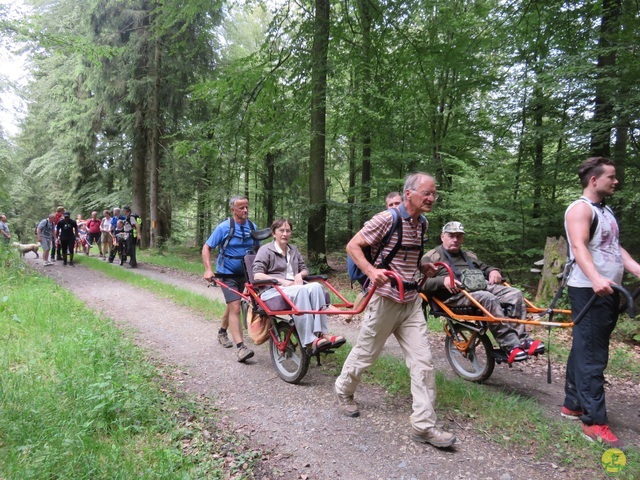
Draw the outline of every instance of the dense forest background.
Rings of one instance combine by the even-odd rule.
[[[619,190],[611,203],[621,221],[623,242],[632,253],[640,253],[640,225],[636,220],[640,158],[640,8],[637,0],[528,1],[512,0],[411,0],[390,3],[383,0],[295,0],[231,2],[196,0],[25,0],[27,15],[15,16],[5,4],[0,7],[0,26],[5,44],[26,53],[32,81],[19,92],[29,106],[17,135],[0,137],[0,210],[7,213],[13,232],[25,242],[33,239],[33,225],[59,204],[85,216],[92,210],[130,203],[145,221],[145,245],[158,246],[166,242],[201,245],[214,225],[228,214],[228,197],[243,193],[251,199],[251,217],[262,227],[278,216],[292,217],[297,242],[307,245],[311,261],[322,266],[328,252],[340,250],[365,219],[382,208],[386,192],[401,189],[405,174],[419,170],[435,175],[441,197],[432,214],[429,245],[436,245],[440,226],[454,218],[467,224],[467,245],[500,266],[523,267],[540,258],[547,237],[563,234],[563,209],[581,193],[575,167],[589,155],[611,156],[617,163]],[[13,87],[2,81],[3,92]]]

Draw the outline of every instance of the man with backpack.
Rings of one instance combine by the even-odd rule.
[[[113,236],[117,226],[118,219],[123,221],[127,218],[121,214],[121,209],[118,207],[113,207],[113,215],[111,218],[111,232]],[[108,260],[109,263],[113,263],[114,260],[117,253],[118,248],[112,248]]]
[[[251,231],[256,229],[255,224],[248,219],[249,201],[245,196],[233,196],[229,203],[233,215],[219,224],[214,230],[202,248],[202,258],[205,268],[204,279],[210,282],[214,276],[211,264],[211,250],[219,247],[219,254],[217,259],[215,277],[220,279],[226,285],[238,292],[243,292],[245,285],[245,277],[243,263],[244,255],[257,249],[259,242],[252,240]],[[237,358],[239,362],[244,362],[254,356],[254,352],[246,347],[243,341],[243,335],[240,320],[241,298],[229,289],[222,288],[227,306],[221,327],[218,333],[218,339],[223,346],[231,346],[227,333],[227,327],[237,348]]]
[[[128,205],[123,208],[124,218],[124,232],[127,233],[126,245],[127,253],[129,257],[129,264],[131,268],[137,268],[136,249],[137,239],[140,235],[140,228],[135,215],[132,215],[131,209]]]
[[[63,217],[56,225],[56,231],[60,243],[63,259],[63,265],[67,266],[67,257],[69,254],[69,265],[74,266],[74,248],[76,240],[79,235],[77,222],[70,218],[70,212],[64,212]]]
[[[56,215],[52,213],[47,217],[39,222],[36,229],[37,239],[43,250],[43,263],[44,267],[53,265],[53,261],[49,261],[49,253],[51,249],[55,249],[56,235],[54,221]]]
[[[347,246],[347,252],[359,268],[365,273],[376,290],[367,307],[356,343],[343,365],[342,371],[335,383],[335,392],[338,405],[343,414],[352,417],[359,416],[359,409],[353,397],[365,370],[370,367],[380,354],[388,337],[393,333],[403,351],[410,372],[413,401],[413,413],[411,417],[411,439],[420,443],[429,443],[439,448],[449,447],[456,442],[455,436],[436,427],[436,415],[434,407],[436,393],[435,372],[427,336],[427,327],[418,290],[420,268],[426,275],[432,275],[436,272],[432,264],[420,264],[426,221],[422,214],[430,212],[437,197],[435,180],[428,174],[420,172],[409,175],[406,179],[404,187],[404,200],[398,209],[401,217],[401,229],[396,229],[388,242],[383,248],[375,265],[370,263],[365,254],[366,248],[377,249],[393,226],[395,216],[388,210],[378,213],[351,239]],[[405,293],[404,298],[400,298],[398,289],[391,285],[389,277],[384,273],[387,268],[398,275],[403,282]],[[389,260],[389,254],[395,250],[396,254]]]

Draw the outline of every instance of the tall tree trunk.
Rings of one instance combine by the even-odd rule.
[[[149,198],[149,205],[150,209],[149,214],[149,246],[153,248],[159,246],[160,240],[158,237],[158,211],[160,154],[159,150],[160,144],[159,106],[160,72],[160,51],[159,42],[155,41],[154,47],[153,68],[155,75],[154,84],[152,90],[152,96],[150,100],[150,140],[149,151],[150,155],[149,162],[150,175]]]
[[[527,107],[528,99],[528,93],[526,88],[524,88],[523,93],[521,113],[521,121],[518,144],[518,150],[515,169],[514,180],[513,200],[517,202],[520,192],[522,169],[524,162],[526,147],[525,137],[527,129],[527,119],[528,111]],[[526,61],[524,70],[525,80],[525,85],[529,65],[529,61]]]
[[[348,191],[347,199],[348,209],[348,215],[347,219],[349,236],[353,236],[354,232],[354,213],[356,178],[356,138],[354,134],[351,138],[349,148],[349,168]]]
[[[137,114],[139,118],[137,119],[133,134],[132,163],[131,181],[132,185],[132,201],[131,203],[132,211],[144,217],[147,211],[146,171],[147,165],[147,147],[148,143],[147,136],[148,131],[144,124],[144,112],[138,111]]]
[[[533,205],[532,216],[535,220],[541,217],[541,208],[544,174],[544,135],[543,130],[544,106],[544,101],[541,87],[536,83],[533,94],[533,110],[535,134],[534,137],[534,151],[533,174]]]
[[[626,182],[626,167],[628,156],[627,150],[628,144],[628,134],[633,121],[628,109],[623,109],[619,115],[616,123],[615,132],[615,141],[613,151],[613,157],[616,167],[616,175],[618,182],[615,190],[623,190]],[[618,104],[623,105],[631,95],[631,89],[629,83],[623,83],[618,93]],[[622,207],[623,198],[618,198],[618,205]]]
[[[557,192],[558,188],[558,177],[560,173],[561,163],[565,142],[566,129],[568,118],[569,99],[566,96],[563,104],[561,122],[557,144],[553,176],[552,192],[551,193],[550,202],[552,205],[556,203]]]
[[[275,176],[275,154],[270,152],[266,154],[265,159],[266,174],[264,177],[263,188],[264,186],[264,204],[267,215],[267,225],[271,225],[275,219],[275,205],[274,198]]]
[[[362,127],[361,131],[362,145],[362,170],[360,202],[362,207],[360,213],[360,224],[364,223],[369,218],[369,212],[367,207],[371,198],[372,160],[372,149],[371,145],[372,137],[372,128],[370,119],[372,78],[371,67],[372,60],[371,31],[372,24],[371,5],[369,0],[359,0],[358,5],[362,34],[362,47],[361,80],[359,83],[361,91]]]
[[[250,199],[250,169],[251,147],[251,138],[250,129],[247,129],[247,132],[245,140],[245,156],[243,166],[244,164],[244,196],[248,199]]]
[[[195,242],[196,246],[203,245],[206,239],[205,236],[205,221],[206,203],[207,195],[202,187],[199,182],[196,188],[196,227]]]
[[[326,247],[325,240],[327,209],[326,202],[325,172],[326,116],[327,65],[330,18],[330,0],[315,0],[314,38],[311,55],[312,73],[311,118],[310,160],[309,169],[309,180],[310,212],[307,231],[308,253],[311,265],[326,265]]]
[[[610,153],[610,142],[613,113],[613,93],[610,86],[615,75],[614,69],[616,64],[616,38],[620,30],[621,0],[603,0],[600,33],[596,88],[594,107],[593,125],[591,133],[591,143],[590,148],[593,155],[609,157]]]

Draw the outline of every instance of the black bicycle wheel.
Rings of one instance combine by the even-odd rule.
[[[288,343],[283,353],[278,349],[272,338],[270,344],[271,357],[275,368],[279,377],[288,383],[297,384],[302,380],[308,371],[310,360],[310,356],[301,342],[298,334],[294,327],[283,321],[276,323],[277,336],[280,342],[284,342],[292,330]]]
[[[451,335],[447,335],[445,342],[445,355],[450,365],[458,376],[466,380],[477,383],[482,383],[490,377],[495,367],[495,360],[491,353],[493,349],[491,341],[486,334],[479,334],[463,325],[456,324]],[[470,342],[470,343],[465,353],[456,346],[455,342],[460,344]]]

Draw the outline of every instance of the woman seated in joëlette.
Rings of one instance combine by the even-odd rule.
[[[271,229],[274,240],[262,246],[257,253],[253,265],[253,274],[256,281],[262,280],[275,279],[283,292],[300,310],[320,311],[326,304],[325,291],[320,283],[315,282],[303,283],[309,273],[302,256],[296,247],[288,243],[292,233],[292,225],[289,220],[282,218],[273,222]],[[313,353],[330,348],[337,348],[346,342],[345,337],[328,334],[328,322],[325,314],[303,314],[293,316],[296,329],[303,344]],[[265,301],[280,295],[276,288],[270,288],[261,294],[261,298]]]

